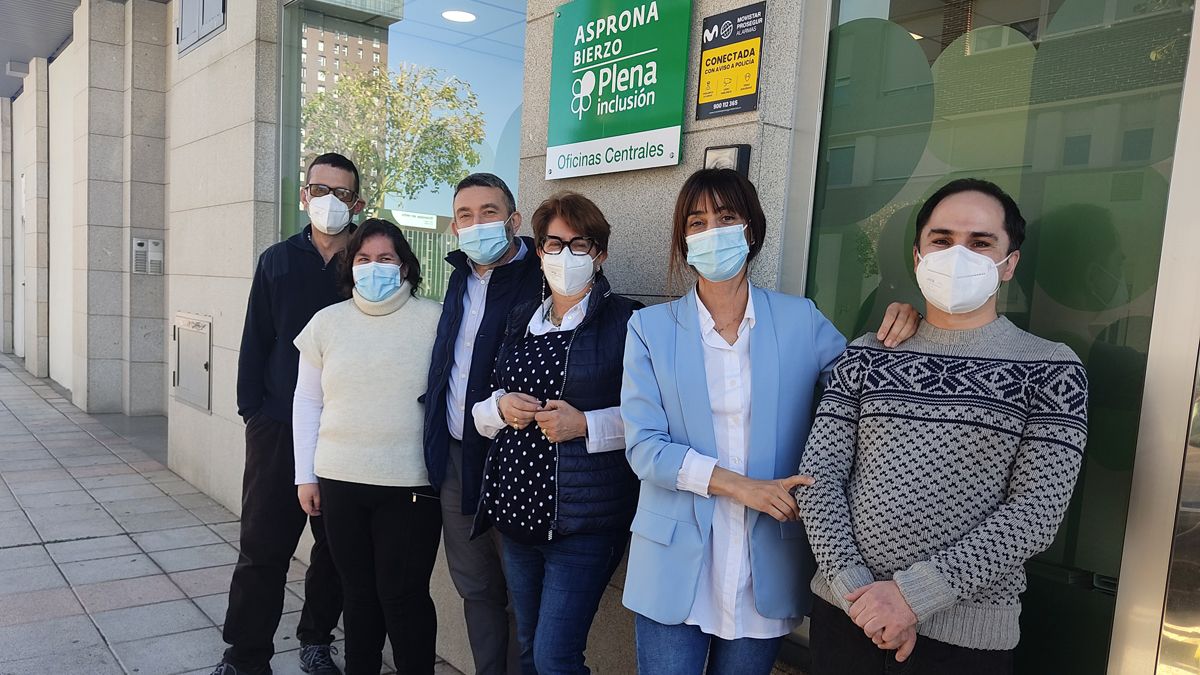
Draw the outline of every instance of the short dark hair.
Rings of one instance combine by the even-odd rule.
[[[947,183],[927,199],[917,214],[913,246],[919,249],[921,234],[933,211],[940,202],[952,195],[970,191],[982,193],[997,200],[1004,210],[1004,226],[1009,239],[1009,253],[1019,250],[1025,239],[1026,222],[1013,198],[997,185],[989,181],[976,178],[960,178]]]
[[[338,153],[329,152],[319,155],[310,162],[306,176],[306,181],[314,166],[325,165],[344,170],[353,174],[354,178],[354,189],[355,193],[360,193],[360,179],[359,172],[355,164],[348,158]]]
[[[680,286],[684,276],[683,272],[687,267],[687,228],[688,214],[706,197],[714,204],[731,211],[745,219],[746,228],[752,234],[747,262],[752,261],[762,248],[766,233],[766,220],[756,189],[752,182],[735,170],[726,168],[708,168],[696,171],[686,180],[677,197],[673,218],[672,247],[668,273],[671,286]]]
[[[355,284],[352,270],[354,260],[366,240],[376,236],[385,236],[390,239],[397,253],[401,266],[408,270],[404,277],[410,284],[410,292],[415,296],[422,281],[420,263],[407,240],[398,226],[385,219],[370,218],[358,226],[342,254],[338,275],[338,286],[344,297],[350,298]]]
[[[493,188],[501,190],[506,200],[506,205],[510,214],[516,211],[516,206],[515,199],[512,192],[503,179],[491,173],[480,172],[471,174],[462,179],[455,187],[454,196],[456,197],[459,192],[464,189],[470,187],[484,187]]]
[[[570,227],[581,235],[592,239],[599,252],[607,252],[611,227],[602,212],[596,204],[579,193],[564,190],[553,195],[541,203],[532,215],[531,224],[535,240],[540,248],[547,234],[549,225],[556,217],[561,219]]]

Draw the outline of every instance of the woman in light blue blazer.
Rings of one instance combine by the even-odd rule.
[[[809,300],[758,288],[748,282],[748,265],[760,250],[767,230],[755,187],[735,170],[706,168],[693,174],[683,186],[675,205],[670,268],[676,280],[689,268],[698,275],[696,286],[676,301],[634,312],[627,336],[621,406],[630,465],[641,480],[640,499],[633,530],[623,604],[635,612],[640,675],[698,675],[702,673],[752,675],[770,673],[782,637],[797,627],[810,608],[809,580],[816,569],[791,491],[808,480],[795,475],[810,427],[817,385],[844,349],[845,339]],[[888,343],[899,343],[914,333],[920,316],[908,305],[892,305],[880,330]]]

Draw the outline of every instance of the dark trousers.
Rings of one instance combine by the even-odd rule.
[[[627,532],[571,534],[544,544],[526,545],[505,536],[503,548],[508,584],[515,610],[521,654],[523,675],[585,675],[591,671],[585,665],[584,653],[590,628],[606,588],[624,553],[629,537]]]
[[[223,635],[229,646],[223,660],[241,670],[253,672],[266,668],[274,653],[273,638],[282,614],[287,573],[305,524],[310,523],[315,540],[305,581],[305,600],[296,635],[302,644],[331,644],[342,606],[341,586],[326,544],[325,529],[320,517],[310,519],[300,507],[294,482],[292,426],[258,414],[249,420],[246,427],[246,452],[240,532],[240,556],[232,577]]]
[[[319,478],[322,510],[327,523],[329,544],[342,579],[345,596],[344,612],[346,675],[380,674],[385,637],[390,639],[397,672],[402,675],[434,673],[437,620],[429,586],[441,535],[441,507],[431,487],[388,487],[338,481]]]
[[[895,652],[879,649],[865,633],[840,609],[815,596],[811,619],[810,637],[811,675],[1011,675],[1013,671],[1013,651],[978,650],[948,644],[923,636],[918,636],[915,649],[908,659],[902,663],[895,660]]]

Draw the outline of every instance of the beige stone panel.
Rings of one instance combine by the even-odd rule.
[[[130,168],[130,178],[134,181],[149,183],[165,183],[166,141],[162,138],[135,135],[129,138],[130,150],[129,164]]]
[[[88,299],[87,310],[89,314],[116,316],[122,315],[124,309],[123,294],[123,272],[105,271],[89,269],[87,273],[88,293],[84,296]]]
[[[145,415],[166,414],[167,385],[165,364],[159,363],[128,363],[127,385],[129,398],[126,408],[126,414],[136,416]]]
[[[166,316],[166,277],[154,275],[131,275],[129,286],[129,307],[128,316],[133,319],[159,320]]]
[[[86,129],[93,134],[100,134],[108,136],[120,136],[124,134],[124,92],[96,88],[92,88],[88,92],[86,100],[88,103],[84,110],[88,123]]]
[[[171,263],[171,275],[185,275],[250,278],[253,273],[257,255],[254,251],[253,225],[255,202],[243,202],[189,210],[171,214],[171,241],[167,254]]]
[[[134,235],[161,239],[166,225],[166,191],[164,186],[151,183],[131,182],[128,186],[128,199],[129,203],[127,209],[130,227],[143,231]]]
[[[162,46],[173,45],[173,28],[170,24],[171,12],[171,5],[153,0],[132,0],[128,3],[132,8],[132,18],[131,25],[133,42],[140,42]]]
[[[521,127],[521,158],[544,156],[546,152],[551,71],[551,55],[553,40],[554,17],[552,13],[531,21],[527,24],[525,40],[525,62]],[[531,8],[528,12],[531,18],[533,13]]]
[[[128,322],[129,328],[128,349],[130,361],[136,363],[162,363],[166,361],[165,343],[168,336],[166,319],[132,318]]]
[[[82,196],[86,201],[86,211],[81,209],[75,212],[81,214],[86,213],[86,222],[77,224],[92,226],[119,227],[123,226],[123,183],[109,180],[88,180],[77,184],[77,198],[82,191]]]
[[[212,316],[212,337],[213,345],[236,351],[240,348],[241,337],[250,286],[250,278],[203,277],[175,274],[171,274],[169,291],[168,320],[180,312]]]
[[[236,514],[241,512],[241,481],[245,454],[244,425],[240,422],[212,415],[177,401],[172,396],[168,402],[168,416],[171,421],[168,427],[168,466],[183,478]]]
[[[211,392],[212,409],[214,416],[221,417],[231,421],[241,421],[237,413],[236,388],[239,351],[225,348],[218,348],[214,345],[211,364],[212,387]]]
[[[116,227],[90,226],[87,230],[87,242],[86,251],[87,269],[99,271],[120,272],[124,271],[125,239],[123,228]]]
[[[279,45],[273,42],[259,42],[256,56],[254,89],[256,102],[255,117],[261,121],[274,123],[278,122],[280,94],[280,76]]]
[[[132,67],[130,74],[132,87],[154,91],[165,92],[167,88],[165,56],[163,47],[157,45],[139,42],[135,42],[131,47]]]
[[[158,138],[166,138],[166,94],[160,91],[155,91],[135,87],[129,92],[131,100],[130,133],[143,136]]]
[[[116,136],[104,136],[92,134],[89,139],[89,151],[86,158],[87,175],[90,179],[120,182],[124,180],[123,159],[123,138]]]
[[[254,162],[247,150],[255,145],[255,126],[252,121],[186,145],[173,148],[168,157],[169,173],[173,186],[169,194],[168,208],[171,213],[214,205],[252,201],[255,183]]]
[[[88,62],[89,84],[93,88],[121,91],[125,89],[124,74],[124,51],[122,46],[93,40],[88,43]]]
[[[176,59],[171,68],[173,85],[205,70],[255,40],[258,29],[258,5],[267,0],[242,0],[227,3],[226,23],[224,29],[206,42],[181,57],[177,57],[177,51],[174,45],[168,46],[168,59]],[[179,3],[172,3],[172,12],[178,12]],[[278,21],[278,13],[272,13],[271,19],[273,23]],[[253,82],[253,77],[248,73],[248,80]]]
[[[751,155],[750,177],[756,186],[767,220],[767,236],[752,268],[752,280],[758,285],[769,288],[778,288],[784,238],[790,229],[803,227],[804,223],[785,223],[787,205],[792,137],[791,129],[762,124],[759,139],[754,143]]]
[[[255,122],[254,199],[259,202],[275,202],[279,197],[279,169],[278,150],[279,140],[275,124]]]
[[[93,358],[87,360],[86,371],[76,367],[77,379],[80,373],[87,372],[87,413],[123,412],[124,368],[124,362],[118,359],[101,359]],[[76,389],[81,388],[77,382]]]
[[[88,334],[88,345],[89,359],[123,359],[122,338],[124,319],[120,316],[112,316],[92,314],[88,316],[86,326]]]
[[[89,32],[88,37],[93,41],[99,41],[119,46],[124,44],[125,28],[125,9],[122,3],[115,3],[108,0],[84,0],[82,10],[87,12],[87,25]]]
[[[167,114],[172,121],[171,148],[177,148],[253,121],[255,115],[256,45],[250,42],[205,70],[175,84],[166,96]],[[183,60],[190,58],[194,54],[188,54]]]

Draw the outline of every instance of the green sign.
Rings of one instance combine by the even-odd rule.
[[[556,13],[552,61],[546,180],[679,164],[686,82],[691,12],[691,0],[575,0],[559,7]]]

